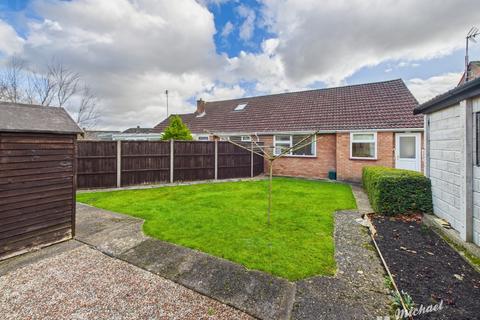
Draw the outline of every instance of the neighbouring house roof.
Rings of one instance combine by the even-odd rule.
[[[308,131],[320,130],[325,131],[373,129],[423,128],[423,116],[413,116],[413,109],[419,104],[401,79],[389,81],[339,87],[261,96],[221,101],[205,102],[205,115],[197,116],[196,113],[180,115],[182,119],[193,133],[204,133],[208,131],[216,133],[254,133]],[[162,132],[168,124],[167,118],[154,128],[154,132]],[[237,111],[233,110],[242,104],[247,104],[242,110]]]
[[[426,102],[415,108],[414,112],[415,114],[426,113],[430,113],[444,109],[459,102],[463,100],[472,98],[480,95],[480,78],[467,82],[459,86]]]
[[[24,104],[4,102],[0,102],[0,131],[17,132],[33,132],[56,133],[73,134],[84,133],[81,129],[64,109],[59,107],[51,107],[35,105]]]
[[[136,127],[127,129],[122,132],[122,133],[131,134],[140,134],[151,133],[153,129],[154,128],[142,128],[138,126]]]
[[[120,133],[120,131],[100,130],[85,130],[83,140],[112,140],[112,135]]]

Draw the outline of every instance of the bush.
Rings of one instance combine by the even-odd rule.
[[[362,174],[363,185],[368,195],[372,207],[376,213],[387,215],[391,215],[417,212],[430,213],[433,211],[432,202],[431,183],[429,179],[419,172],[382,167],[375,167],[364,167]]]
[[[181,118],[177,115],[172,115],[169,120],[169,124],[165,129],[161,139],[164,140],[171,140],[169,139],[178,140],[193,140],[193,138],[189,129],[183,122]]]

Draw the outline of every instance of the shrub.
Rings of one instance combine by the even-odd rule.
[[[363,185],[368,195],[371,205],[375,212],[386,215],[391,215],[416,212],[432,213],[433,209],[432,204],[431,184],[429,179],[422,174],[414,171],[404,170],[382,167],[372,167],[363,167],[362,177]]]
[[[183,122],[181,118],[177,115],[174,115],[170,117],[169,124],[165,129],[163,134],[162,136],[162,140],[168,140],[172,139],[177,140],[193,140],[193,138],[189,129]]]

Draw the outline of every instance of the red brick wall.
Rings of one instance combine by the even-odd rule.
[[[362,175],[362,167],[374,165],[391,167],[395,166],[395,132],[377,132],[377,160],[366,160],[350,159],[350,132],[345,133],[329,134],[322,134],[317,136],[317,153],[316,157],[285,157],[275,160],[273,170],[274,175],[285,176],[293,176],[324,179],[328,177],[328,170],[337,170],[337,180],[360,182]],[[260,140],[268,146],[273,146],[273,136],[262,136]],[[422,136],[422,171],[424,166],[423,155],[423,133]],[[268,161],[265,164],[265,172],[268,173]]]
[[[337,162],[337,180],[354,181],[361,181],[363,166],[376,165],[380,166],[395,167],[394,151],[395,141],[393,132],[377,132],[377,160],[364,160],[350,159],[350,133],[337,133],[337,140],[336,154]]]
[[[322,134],[317,136],[316,149],[316,157],[301,157],[285,156],[274,161],[273,170],[274,175],[285,176],[292,176],[323,179],[328,178],[328,170],[336,170],[336,154],[335,150],[336,146],[336,138],[335,134]],[[273,145],[273,136],[263,136],[261,139],[265,144],[269,146]],[[268,163],[265,164],[265,172],[268,172]]]

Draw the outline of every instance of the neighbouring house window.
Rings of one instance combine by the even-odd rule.
[[[198,136],[197,139],[199,141],[209,141],[209,136]]]
[[[309,135],[275,135],[274,138],[274,154],[279,155],[283,153],[290,148],[295,147],[287,153],[287,155],[294,156],[315,156],[315,142],[316,140],[314,136],[302,142]]]
[[[376,159],[377,155],[377,137],[376,133],[351,133],[350,138],[350,150],[351,158],[366,159]]]
[[[242,135],[244,136],[231,136],[230,135],[229,140],[239,143],[240,142],[251,142],[251,137],[246,135]]]

